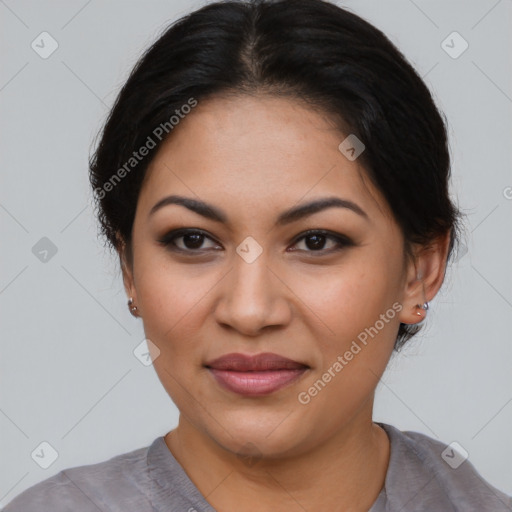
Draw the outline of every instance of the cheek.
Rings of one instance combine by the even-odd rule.
[[[336,330],[334,337],[316,337],[321,354],[320,364],[298,390],[297,399],[304,413],[316,418],[326,432],[333,432],[349,418],[353,417],[366,403],[372,397],[379,380],[384,372],[392,352],[398,328],[397,313],[395,309],[385,310],[382,317],[378,308],[370,314],[341,318],[331,320]]]
[[[374,332],[373,326],[385,337],[392,337],[394,329],[393,325],[397,325],[396,311],[392,308],[396,295],[396,284],[394,280],[394,271],[384,262],[378,263],[376,258],[366,262],[363,255],[360,251],[355,257],[347,259],[339,265],[315,269],[299,274],[289,275],[288,282],[298,297],[303,298],[300,315],[310,319],[308,323],[317,333],[317,339],[320,340],[322,352],[332,355],[333,350],[341,351],[358,337],[363,341],[369,331]]]
[[[198,367],[202,363],[200,356],[204,341],[200,327],[202,323],[201,317],[204,313],[206,302],[205,298],[215,281],[204,277],[195,277],[175,265],[155,266],[145,272],[137,288],[137,294],[145,308],[142,312],[145,336],[157,346],[159,351],[157,358],[153,360],[153,365],[160,381],[173,401],[180,410],[194,411],[194,401],[198,400],[203,404],[202,390],[191,384],[197,380]],[[193,389],[194,400],[191,399],[190,389]]]
[[[204,306],[206,297],[218,280],[217,274],[210,271],[195,272],[191,265],[187,267],[173,263],[159,262],[154,259],[145,266],[141,261],[140,267],[145,269],[140,276],[136,276],[137,284],[137,293],[140,302],[143,306],[142,314],[146,333],[150,332],[164,343],[167,339],[176,337],[177,332],[188,337],[183,331],[190,331],[193,319]]]

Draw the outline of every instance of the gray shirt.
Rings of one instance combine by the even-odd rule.
[[[169,450],[162,435],[149,446],[116,456],[100,463],[69,468],[29,488],[13,499],[2,511],[7,512],[216,512],[199,491]],[[446,445],[421,433],[409,431],[403,432],[390,425],[377,422],[387,433],[390,439],[390,459],[383,489],[368,512],[443,512],[447,511],[476,512],[512,512],[512,498],[486,482],[467,459],[459,465],[461,459]]]

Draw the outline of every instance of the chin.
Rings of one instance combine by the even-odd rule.
[[[264,416],[256,409],[253,414],[248,413],[222,414],[222,421],[220,425],[216,423],[207,428],[210,436],[223,448],[239,456],[272,458],[276,459],[290,455],[299,450],[299,446],[304,445],[301,441],[303,434],[302,429],[288,418],[289,412],[282,412]]]

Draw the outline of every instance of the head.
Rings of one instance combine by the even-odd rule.
[[[416,306],[434,298],[441,286],[458,238],[459,213],[449,196],[450,161],[445,123],[426,85],[396,47],[379,30],[352,13],[321,0],[288,0],[284,1],[222,2],[208,5],[171,25],[140,59],[120,93],[103,130],[89,170],[102,232],[110,248],[117,251],[127,294],[134,298],[147,338],[156,346],[154,365],[161,382],[189,423],[227,449],[235,451],[249,440],[271,457],[308,450],[362,414],[371,414],[372,395],[394,349],[399,350],[417,331],[426,313]],[[233,351],[248,354],[273,352],[302,363],[307,369],[300,379],[274,393],[257,397],[240,396],[215,384],[206,362]]]

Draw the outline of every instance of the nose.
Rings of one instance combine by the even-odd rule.
[[[229,327],[247,336],[258,336],[265,328],[276,327],[283,327],[290,322],[292,315],[290,296],[292,293],[283,281],[278,272],[269,267],[267,259],[264,252],[254,261],[249,263],[237,255],[232,268],[221,282],[218,290],[219,296],[215,310],[215,317],[217,322],[225,327]]]

